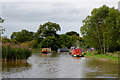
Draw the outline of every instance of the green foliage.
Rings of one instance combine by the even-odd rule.
[[[108,52],[110,51],[114,52],[112,51],[116,51],[120,49],[120,45],[119,43],[120,35],[119,37],[120,31],[120,26],[118,22],[119,19],[118,18],[120,15],[120,14],[117,9],[106,7],[108,6],[103,5],[103,6],[97,9],[96,8],[91,12],[91,16],[87,16],[85,20],[83,20],[83,25],[80,30],[82,35],[83,35],[84,41],[85,39],[85,44],[89,47],[93,47],[101,53],[105,53],[104,54],[108,51]]]
[[[4,44],[3,42],[2,51],[2,57],[3,59],[7,59],[7,61],[12,60],[21,60],[26,59],[27,61],[28,57],[30,57],[32,53],[30,49],[26,47],[18,45],[12,45],[9,43]]]
[[[61,34],[63,35],[60,35],[59,41],[61,45],[61,47],[65,47],[70,48],[72,45],[72,38],[69,36],[65,34]]]
[[[34,39],[37,40],[35,47],[36,48],[47,47],[51,47],[53,51],[54,50],[57,50],[58,46],[59,48],[59,43],[57,42],[52,42],[54,41],[58,41],[57,37],[58,39],[59,37],[59,35],[55,32],[60,31],[60,27],[59,24],[54,23],[50,22],[46,22],[48,23],[44,23],[43,25],[40,25],[39,29],[37,31],[34,35]],[[51,46],[54,45],[54,47]]]
[[[51,48],[53,50],[57,51],[57,49],[58,49],[60,44],[57,38],[49,36],[49,37],[44,38],[41,42],[39,46],[41,47],[39,48]]]
[[[66,48],[64,47],[70,48],[72,46],[76,46],[76,48],[79,44],[81,47],[84,46],[84,42],[77,32],[73,31],[68,32],[65,34],[60,35],[55,32],[60,31],[60,26],[58,24],[50,22],[46,22],[48,23],[43,23],[45,24],[41,25],[40,26],[36,33],[27,31],[28,30],[23,30],[19,32],[13,32],[11,36],[11,38],[9,42],[14,45],[15,44],[20,44],[20,45],[34,49],[46,48],[50,48],[51,46],[51,49],[56,51],[59,48]],[[6,43],[8,42],[7,40]]]
[[[66,35],[72,36],[75,35],[79,37],[79,33],[78,33],[74,31],[69,31],[71,32],[67,32]]]
[[[38,30],[35,34],[35,38],[41,38],[51,36],[55,36],[55,38],[57,34],[55,33],[58,31],[60,31],[60,26],[58,24],[50,22],[48,22],[46,23],[42,25],[41,24]]]
[[[26,30],[22,30],[21,32],[13,32],[11,36],[11,39],[15,39],[16,41],[20,43],[33,40],[34,34],[34,32],[30,32]]]
[[[120,39],[120,34],[119,36],[120,32],[120,23],[118,21],[120,17],[120,13],[117,12],[119,11],[113,8],[110,8],[109,11],[108,15],[106,19],[106,29],[107,31],[105,33],[106,39],[105,37],[107,47],[107,51],[110,52],[116,51],[120,50],[120,43],[119,45]]]
[[[83,48],[85,46],[83,38],[75,35],[73,35],[71,36],[72,42],[72,46],[78,47],[82,47]]]
[[[37,46],[37,40],[30,40],[32,41],[28,41],[20,44],[23,46],[31,48],[36,48]]]
[[[39,43],[40,48],[50,48],[51,46],[52,50],[56,50],[55,51],[59,48],[66,48],[64,47],[70,48],[72,46],[76,46],[77,47],[79,45],[83,46],[84,44],[82,43],[85,43],[81,41],[83,41],[81,37],[75,35],[69,36],[65,34],[61,34],[63,35],[59,35],[58,38],[52,37],[50,36],[43,39],[40,44]]]
[[[28,47],[34,49],[46,48],[49,47],[47,48],[51,47],[53,51],[54,50],[56,51],[57,49],[62,47],[63,48],[67,47],[68,48],[72,47],[70,46],[75,46],[77,47],[79,45],[83,46],[84,44],[84,42],[80,36],[79,38],[79,33],[78,33],[74,31],[67,32],[66,34],[62,34],[62,35],[57,34],[57,31],[60,31],[61,28],[60,27],[58,24],[50,22],[46,22],[48,23],[43,23],[45,24],[41,25],[40,26],[36,33],[30,32],[26,30],[22,30],[21,32],[14,32],[12,33],[10,43],[15,44],[21,44],[23,46]]]
[[[66,34],[63,34],[59,36],[59,40],[62,48],[66,47],[69,48],[72,46],[79,47],[77,46],[82,47],[84,46],[84,42],[81,36],[80,38],[79,35],[77,32],[73,31],[69,32],[66,32]]]

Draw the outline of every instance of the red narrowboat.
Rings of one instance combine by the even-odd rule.
[[[72,50],[72,56],[75,57],[84,57],[82,54],[80,49],[79,48],[75,48],[77,49]]]

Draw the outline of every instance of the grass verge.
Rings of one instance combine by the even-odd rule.
[[[102,54],[92,54],[92,52],[87,52],[86,55],[83,56],[88,57],[100,59],[104,60],[102,59],[109,60],[113,60],[118,61],[118,56],[114,56]]]

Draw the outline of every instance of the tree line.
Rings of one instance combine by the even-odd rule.
[[[120,12],[118,12],[118,9],[110,8],[108,6],[104,5],[102,7],[93,9],[91,13],[92,14],[88,16],[82,21],[83,23],[83,25],[80,30],[82,35],[83,35],[83,38],[85,41],[86,46],[95,48],[98,52],[99,50],[99,53],[103,53],[106,54],[104,53],[109,52],[120,51]]]
[[[45,48],[51,48],[53,50],[57,51],[58,48],[66,48],[64,47],[70,48],[72,46],[77,46],[78,44],[74,44],[77,42],[75,41],[79,41],[79,42],[83,40],[81,39],[83,38],[79,37],[79,33],[78,33],[74,31],[67,32],[64,34],[57,34],[57,31],[60,31],[61,29],[60,25],[56,23],[49,22],[45,23],[42,25],[40,25],[38,30],[36,31],[38,32],[27,31],[29,30],[23,30],[19,32],[13,32],[10,37],[12,38],[8,39],[7,37],[2,38],[2,42],[5,43],[9,42],[15,44],[21,44],[21,45],[29,47],[34,49]],[[82,45],[84,45],[83,43],[79,43]]]
[[[27,31],[29,30],[23,30],[19,32],[13,32],[10,39],[6,38],[7,37],[2,38],[2,41],[3,43],[8,42],[15,44],[20,44],[24,46],[28,46],[35,49],[46,47],[51,47],[53,51],[54,50],[58,50],[56,49],[65,47],[70,48],[71,46],[75,46],[75,47],[79,46],[86,49],[87,48],[94,48],[100,53],[106,54],[106,52],[109,52],[120,51],[120,16],[120,12],[118,12],[118,9],[112,8],[107,7],[109,6],[103,5],[102,7],[98,8],[94,8],[91,13],[91,15],[89,15],[82,21],[83,25],[82,27],[81,25],[80,31],[82,35],[82,37],[79,37],[79,35],[77,32],[73,31],[67,32],[64,34],[57,34],[57,31],[60,31],[61,29],[60,25],[56,23],[49,22],[45,23],[42,25],[40,25],[38,30],[36,31],[38,32]]]

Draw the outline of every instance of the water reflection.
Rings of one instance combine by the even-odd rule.
[[[76,60],[81,60],[82,57],[71,57]]]
[[[2,62],[2,75],[3,73],[2,77],[6,77],[6,74],[8,76],[14,73],[19,73],[23,71],[27,70],[31,68],[31,64],[30,64],[27,62]]]
[[[39,53],[34,53],[27,61],[27,63],[20,63],[16,64],[12,63],[6,63],[8,64],[3,63],[3,77],[14,78],[46,78],[78,78],[101,77],[115,77],[119,76],[117,75],[118,71],[117,64],[115,64],[111,62],[107,62],[101,61],[94,59],[89,59],[82,57],[73,57],[67,53],[54,53],[47,55],[43,55]]]
[[[107,78],[114,77],[118,77],[118,65],[119,64],[108,61],[103,61],[95,59],[88,59],[86,63],[86,68],[87,66],[86,70],[87,68],[86,72],[86,76],[89,77],[109,77]]]

